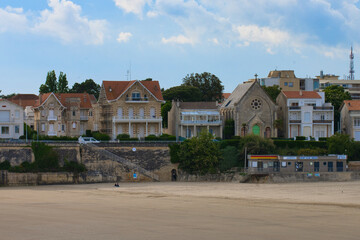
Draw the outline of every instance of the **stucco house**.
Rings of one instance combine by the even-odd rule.
[[[93,104],[97,103],[94,96],[87,93],[47,93],[45,94],[40,94],[38,102],[33,108],[34,112],[35,130],[37,130],[40,135],[57,136],[69,136],[74,137],[82,135],[86,133],[86,130],[93,130]]]
[[[16,94],[16,95],[8,99],[8,100],[17,104],[23,107],[24,111],[24,120],[27,125],[31,127],[30,128],[34,129],[34,123],[35,125],[34,118],[34,113],[33,108],[36,104],[39,98],[40,97],[34,94]]]
[[[360,141],[360,100],[345,100],[340,108],[341,120],[340,119],[341,128],[341,132],[347,134],[356,141]]]
[[[222,104],[220,110],[223,120],[233,119],[235,126],[235,136],[243,136],[249,134],[253,134],[269,138],[277,136],[277,130],[274,126],[277,115],[277,108],[275,104],[268,94],[263,89],[257,81],[250,82],[239,84],[227,99]]]
[[[131,81],[103,81],[100,92],[96,113],[99,120],[99,128],[100,132],[109,134],[114,140],[118,134],[128,134],[132,137],[143,138],[149,135],[162,135],[162,128],[161,105],[164,101],[162,95],[159,83],[158,81],[143,81],[133,80]]]
[[[24,131],[24,111],[22,107],[12,102],[5,99],[0,99],[0,138],[3,139],[19,139],[19,137],[23,135]]]
[[[190,138],[196,136],[198,136],[201,131],[205,129],[216,137],[222,137],[223,133],[222,126],[223,125],[220,114],[220,110],[217,102],[185,102],[173,101],[171,110],[168,113],[168,131],[169,133],[178,137]]]

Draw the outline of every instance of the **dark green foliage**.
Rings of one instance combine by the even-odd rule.
[[[62,72],[60,72],[58,84],[57,88],[57,92],[60,93],[67,93],[69,92],[68,83],[67,79],[66,74],[65,74]]]
[[[297,151],[297,153],[298,156],[316,156],[327,155],[327,151],[326,149],[318,148],[304,148]]]
[[[8,170],[11,166],[9,161],[7,160],[6,160],[0,163],[0,170]]]
[[[109,141],[111,139],[109,135],[103,133],[97,132],[92,132],[93,137],[97,140],[100,141]]]
[[[296,140],[306,140],[306,137],[304,136],[296,136]]]
[[[220,142],[220,147],[221,149],[225,149],[228,146],[236,147],[236,148],[238,147],[240,143],[240,139],[225,139]]]
[[[224,137],[225,139],[229,139],[233,137],[235,132],[234,121],[233,119],[230,119],[225,121],[224,132]]]
[[[52,92],[56,93],[57,91],[58,84],[56,75],[54,70],[47,72],[46,82],[40,86],[39,92],[41,93],[45,93]]]
[[[197,88],[201,91],[202,95],[202,101],[222,101],[223,97],[222,95],[224,87],[221,83],[220,79],[216,76],[210,73],[206,72],[200,74],[196,73],[188,74],[183,80],[183,85],[186,86],[192,86]]]
[[[239,145],[240,153],[243,154],[245,153],[245,147],[246,149],[247,154],[274,154],[275,150],[275,146],[273,140],[254,135],[247,135],[241,139]]]
[[[84,164],[76,162],[77,161],[70,161],[70,162],[66,160],[65,159],[63,169],[68,172],[78,173],[85,172],[86,170],[86,168]]]
[[[176,86],[168,89],[162,92],[162,93],[164,100],[168,101],[171,103],[172,100],[177,100],[185,102],[191,102],[202,101],[202,93],[198,87],[192,86],[186,86],[182,85],[180,86]]]
[[[180,150],[180,144],[176,143],[171,143],[173,144],[169,144],[170,153],[170,157],[171,163],[176,164],[174,163],[179,163],[180,159],[179,161],[179,156],[178,154]]]
[[[274,142],[274,143],[277,148],[299,149],[304,148],[318,148],[327,149],[327,145],[326,142],[318,141],[300,141],[284,140],[276,139],[272,141]]]
[[[240,164],[239,159],[239,155],[237,147],[232,146],[228,146],[224,149],[222,149],[222,158],[219,163],[219,170],[222,172],[226,171],[234,167],[241,167]]]
[[[174,141],[176,140],[176,136],[165,134],[162,135],[158,137],[154,135],[150,135],[146,137],[145,136],[145,141]]]
[[[46,141],[78,141],[78,139],[77,137],[61,136],[51,136],[41,135],[37,136],[36,133],[32,135],[32,139],[34,140],[38,140],[36,139],[43,141],[43,140]]]
[[[2,95],[4,94],[0,95],[0,98],[4,99],[8,99],[16,95],[17,94],[13,93],[8,95]],[[1,89],[0,92],[1,94]]]
[[[75,83],[70,91],[70,92],[75,93],[82,93],[86,92],[86,93],[94,95],[96,98],[97,99],[98,99],[101,87],[100,85],[94,82],[94,80],[90,79],[88,79],[81,83]]]
[[[264,86],[261,87],[265,90],[265,91],[271,98],[275,103],[276,101],[276,99],[279,94],[280,94],[281,90],[281,89],[278,85],[274,85],[272,86],[268,86],[270,87]]]
[[[130,135],[126,134],[120,134],[118,135],[117,136],[118,141],[119,140],[130,139]]]
[[[171,109],[172,107],[172,103],[169,101],[167,101],[167,102],[161,105],[161,115],[163,120],[162,123],[164,128],[167,128],[168,126],[168,113]]]
[[[190,139],[184,141],[181,145],[177,155],[179,163],[179,169],[183,170],[191,174],[197,174],[215,173],[220,159],[221,159],[222,155],[218,144],[213,141],[213,136],[206,131],[201,132],[199,137],[194,137]]]
[[[328,138],[326,137],[319,137],[319,141],[327,141]]]
[[[350,136],[348,135],[336,133],[327,140],[328,150],[329,154],[347,154],[350,148],[351,148],[351,144],[352,142]]]
[[[349,159],[349,161],[360,161],[360,142],[356,141],[352,141],[351,148],[350,148],[348,153]]]
[[[33,151],[35,158],[35,164],[39,171],[58,171],[59,169],[58,155],[52,148],[52,147],[40,142],[33,142],[31,147]]]
[[[332,103],[334,107],[334,127],[335,131],[338,131],[338,126],[340,119],[340,107],[342,104],[344,100],[351,100],[351,95],[341,86],[336,85],[333,85],[329,86],[324,89],[325,95],[325,101],[328,102]]]
[[[86,137],[92,137],[92,131],[90,130],[86,130],[86,135],[85,133]]]

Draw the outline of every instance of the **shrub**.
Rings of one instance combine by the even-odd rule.
[[[85,133],[86,137],[92,137],[92,131],[90,130],[86,130],[86,135]]]
[[[180,160],[179,159],[178,153],[180,149],[180,144],[174,143],[170,144],[169,145],[170,153],[170,157],[171,163],[179,163]]]
[[[235,132],[235,127],[234,120],[232,119],[230,119],[225,121],[224,132],[224,137],[225,139],[229,139],[233,137]]]
[[[327,144],[326,142],[316,141],[301,141],[283,140],[273,140],[274,143],[277,148],[287,148],[292,149],[311,148],[320,148],[327,149]]]
[[[245,152],[245,147],[247,151],[247,154],[274,154],[275,148],[275,144],[274,146],[273,140],[254,135],[247,135],[240,140],[239,148],[240,150],[240,154],[244,154]]]
[[[78,173],[85,172],[86,170],[86,168],[84,164],[76,162],[77,161],[70,161],[70,162],[66,160],[65,159],[63,169],[68,172]]]
[[[235,147],[231,146],[227,146],[226,148],[222,150],[222,158],[219,162],[219,170],[222,172],[226,171],[234,167],[238,167],[240,162],[239,161],[239,156],[238,149]]]
[[[324,137],[321,137],[320,136],[319,141],[327,141],[328,138]]]
[[[304,136],[296,136],[296,140],[306,140],[306,137]]]
[[[109,141],[111,139],[109,135],[103,133],[97,132],[92,132],[93,137],[97,140],[102,141]]]
[[[8,170],[11,166],[10,162],[7,160],[6,160],[0,163],[0,170]]]
[[[352,143],[350,136],[348,135],[336,133],[336,134],[327,139],[328,150],[330,154],[346,154],[350,150]]]
[[[33,142],[31,147],[33,151],[35,158],[35,163],[36,169],[37,167],[39,171],[58,171],[59,169],[58,154],[53,150],[51,146],[48,146],[43,143],[39,142]]]
[[[121,134],[117,135],[117,137],[118,140],[129,139],[130,137],[130,135],[126,134]]]
[[[236,147],[236,149],[239,145],[240,141],[240,139],[224,139],[226,140],[222,140],[220,143],[220,147],[221,149],[225,149],[228,146]]]
[[[316,148],[305,148],[298,150],[297,155],[302,156],[318,156],[325,155],[327,154],[327,150],[326,149]]]

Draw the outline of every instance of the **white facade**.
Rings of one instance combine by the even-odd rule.
[[[23,128],[24,122],[24,111],[22,107],[16,104],[6,100],[2,99],[0,99],[0,138],[3,139],[19,139],[19,137],[23,135],[24,127]]]
[[[308,99],[300,98],[287,98],[288,116],[288,122],[287,126],[288,138],[293,138],[297,136],[314,137],[317,139],[323,137],[331,137],[334,133],[334,111],[333,106],[329,103],[325,103],[325,97],[323,92],[317,93],[322,97],[313,99],[307,98]]]

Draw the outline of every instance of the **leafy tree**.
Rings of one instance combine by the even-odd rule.
[[[234,121],[233,119],[230,119],[225,121],[224,132],[224,137],[225,139],[229,139],[233,137],[234,136],[234,132],[235,128]]]
[[[62,72],[60,72],[58,84],[57,88],[57,92],[61,93],[65,93],[69,92],[68,83],[67,79],[66,74],[65,74]]]
[[[40,86],[39,92],[41,93],[56,92],[57,92],[57,85],[58,87],[57,78],[54,70],[47,72],[46,82]]]
[[[16,95],[15,93],[11,93],[13,94],[5,95],[0,95],[0,98],[4,99],[8,99]],[[1,89],[0,91],[1,93]]]
[[[168,101],[177,100],[185,102],[191,102],[202,101],[202,93],[199,88],[191,86],[186,86],[180,85],[182,86],[176,86],[168,89],[162,92],[163,98],[164,96],[164,100]]]
[[[340,115],[340,107],[344,100],[351,100],[351,96],[348,91],[347,93],[342,86],[334,85],[330,85],[332,86],[329,86],[324,89],[325,95],[325,100],[326,102],[330,102],[334,107],[334,125],[335,131],[338,131],[339,127]]]
[[[35,159],[34,168],[38,168],[41,171],[57,171],[59,168],[58,154],[53,150],[51,146],[48,146],[43,143],[39,142],[33,142],[31,147],[33,151]]]
[[[219,163],[219,168],[221,172],[227,171],[228,170],[234,167],[238,167],[240,166],[238,149],[235,147],[231,146],[227,146],[226,148],[222,150],[222,156],[223,156]]]
[[[222,95],[224,87],[221,83],[220,79],[216,76],[210,73],[206,72],[200,74],[196,73],[188,74],[183,80],[183,85],[186,86],[191,86],[196,87],[201,90],[202,96],[202,101],[222,101]]]
[[[169,101],[165,102],[167,103],[162,104],[161,109],[161,115],[163,120],[162,123],[164,128],[167,128],[168,126],[168,113],[171,109],[172,107],[172,103]]]
[[[281,90],[281,89],[278,85],[275,85],[271,86],[262,86],[263,90],[264,89],[274,102],[276,102],[276,99],[279,94],[280,94]]]
[[[75,83],[70,91],[70,92],[75,93],[81,93],[86,92],[93,95],[97,98],[99,97],[99,95],[101,87],[99,84],[95,83],[93,79],[88,79],[81,83]]]
[[[349,135],[337,133],[327,139],[328,151],[328,153],[331,154],[348,154],[351,149],[352,145],[352,141]]]
[[[200,174],[213,173],[216,171],[218,164],[222,154],[218,144],[214,140],[212,135],[206,131],[202,131],[198,137],[194,137],[190,139],[185,140],[180,146],[180,148],[177,153],[177,159],[179,162],[179,168],[191,174],[198,173]]]
[[[326,155],[327,153],[326,149],[316,148],[301,148],[303,149],[299,149],[297,153],[298,156],[313,156]]]
[[[270,139],[264,138],[260,136],[254,135],[248,135],[240,139],[239,147],[241,155],[239,156],[243,157],[245,153],[245,148],[247,154],[273,154],[275,150],[275,146],[272,140]]]

